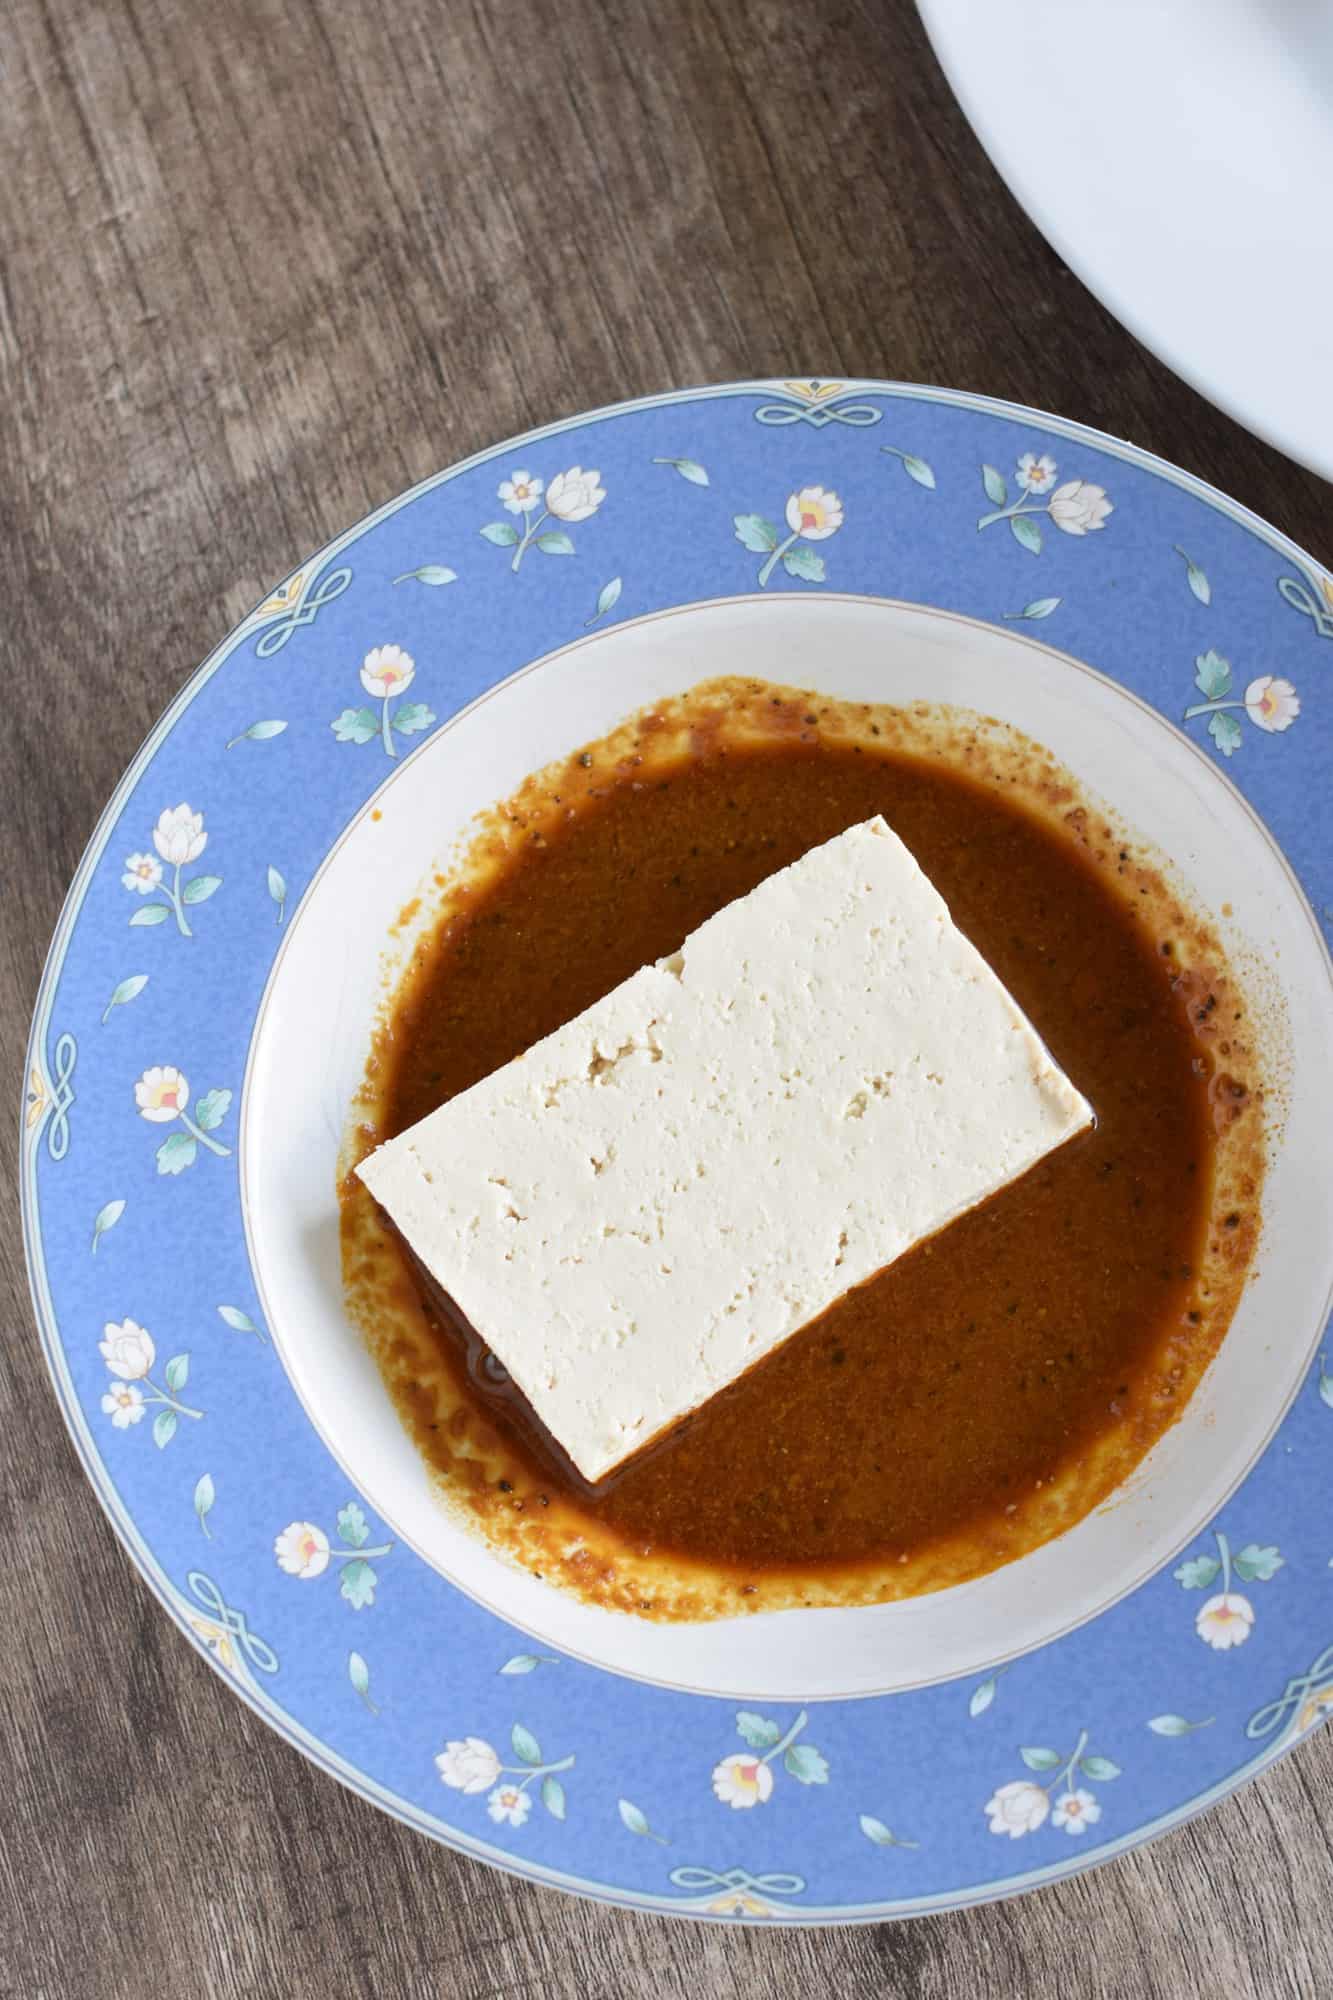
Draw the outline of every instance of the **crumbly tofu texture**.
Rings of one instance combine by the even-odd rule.
[[[812,850],[703,923],[672,957],[639,971],[590,1009],[365,1159],[357,1172],[586,1478],[593,1482],[723,1389],[844,1294],[1025,1171],[1092,1121],[1092,1113],[987,963],[952,923],[944,900],[879,816]]]

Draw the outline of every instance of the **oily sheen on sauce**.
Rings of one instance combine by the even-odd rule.
[[[1220,1338],[1228,1309],[1207,1267],[1241,1268],[1255,1238],[1253,1200],[1216,1217],[1214,1149],[1249,1097],[1238,1046],[1218,1039],[1224,1013],[1239,1036],[1240,1002],[1216,966],[1192,966],[1157,896],[1148,922],[1132,854],[1089,840],[1086,816],[1037,811],[1016,783],[986,782],[973,762],[890,727],[839,727],[784,691],[767,697],[761,726],[740,737],[695,727],[670,759],[586,753],[512,810],[483,877],[446,902],[399,988],[374,1056],[377,1111],[365,1140],[392,1136],[531,1045],[768,874],[853,823],[883,812],[1098,1114],[1096,1128],[852,1293],[661,1442],[594,1489],[586,1484],[419,1270],[412,1271],[452,1393],[452,1420],[442,1425],[400,1370],[385,1370],[420,1445],[476,1512],[583,1520],[596,1547],[632,1551],[638,1567],[683,1559],[756,1591],[766,1575],[877,1575],[935,1545],[965,1551],[950,1573],[977,1573],[1009,1555],[1008,1524],[1080,1460],[1097,1461],[1077,1511],[1114,1486],[1180,1409]],[[356,1201],[345,1188],[344,1249],[354,1259]]]

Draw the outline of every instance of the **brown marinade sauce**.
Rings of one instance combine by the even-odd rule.
[[[449,1486],[521,1559],[604,1601],[697,1617],[760,1603],[871,1600],[981,1572],[1070,1523],[1119,1481],[1183,1405],[1221,1337],[1255,1238],[1259,1151],[1241,1155],[1232,1136],[1252,1103],[1240,1000],[1211,938],[1035,747],[1016,737],[990,750],[961,713],[848,710],[749,684],[732,702],[754,725],[738,731],[699,722],[654,744],[652,723],[535,781],[505,809],[475,879],[452,888],[397,991],[375,1050],[361,1150],[400,1131],[545,1036],[764,877],[855,822],[883,813],[1096,1111],[1097,1123],[1014,1184],[852,1292],[694,1416],[596,1488],[588,1486],[398,1248],[422,1307],[415,1337],[386,1338],[388,1234],[365,1251],[368,1201],[349,1176],[343,1192],[348,1283],[408,1422]]]

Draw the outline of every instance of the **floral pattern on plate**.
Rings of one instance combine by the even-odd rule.
[[[1333,1712],[1325,1465],[1333,1379],[1318,1368],[1227,1511],[1276,1539],[1240,1545],[1207,1526],[1191,1552],[1086,1626],[981,1677],[799,1711],[754,1697],[744,1706],[617,1677],[537,1646],[371,1526],[293,1394],[261,1327],[239,1203],[230,1115],[266,973],[333,841],[363,811],[392,766],[499,678],[611,619],[784,586],[904,599],[1050,636],[1202,741],[1276,833],[1317,912],[1333,913],[1333,850],[1322,821],[1333,717],[1307,667],[1333,629],[1333,593],[1322,566],[1198,483],[1096,433],[974,397],[813,378],[673,395],[553,427],[430,481],[301,566],[221,646],[135,759],[82,863],[39,997],[25,1077],[24,1202],[41,1332],[63,1407],[105,1505],[143,1572],[184,1631],[303,1752],[415,1827],[528,1876],[624,1904],[748,1924],[859,1920],[978,1901],[1106,1857],[1232,1787]],[[1090,1743],[1080,1702],[1095,1687],[1097,1743],[1136,1746],[1132,1786]],[[1011,542],[1042,560],[1040,595],[1024,589]],[[445,1738],[453,1716],[473,1718],[479,1734]],[[521,1689],[524,1719],[496,1703]],[[616,505],[639,486],[652,508]],[[990,511],[977,518],[977,466]]]

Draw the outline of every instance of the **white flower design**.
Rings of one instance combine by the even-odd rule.
[[[844,513],[842,502],[836,492],[819,486],[808,486],[789,496],[785,512],[787,524],[793,535],[807,541],[818,541],[829,538],[843,525]]]
[[[1051,1824],[1075,1836],[1082,1835],[1087,1827],[1101,1818],[1101,1807],[1092,1793],[1081,1787],[1065,1793],[1055,1801]]]
[[[1239,1593],[1225,1591],[1207,1599],[1196,1616],[1196,1629],[1200,1638],[1216,1650],[1229,1650],[1244,1643],[1250,1635],[1255,1615],[1249,1600]]]
[[[1251,681],[1245,689],[1244,703],[1249,719],[1266,732],[1282,732],[1289,728],[1301,711],[1300,699],[1291,683],[1284,678],[1265,675]]]
[[[545,495],[546,511],[558,519],[571,524],[585,520],[595,513],[607,496],[600,484],[600,473],[595,470],[585,471],[578,465],[558,474],[551,481]]]
[[[135,1098],[141,1116],[150,1122],[165,1123],[177,1120],[185,1110],[189,1101],[189,1088],[186,1076],[173,1066],[167,1065],[148,1068],[135,1085]]]
[[[443,1784],[468,1794],[476,1794],[487,1790],[494,1785],[502,1769],[499,1756],[489,1743],[472,1735],[464,1739],[448,1741],[444,1750],[434,1760]]]
[[[127,1317],[122,1323],[105,1323],[103,1340],[99,1344],[99,1350],[111,1374],[124,1382],[138,1381],[148,1376],[154,1364],[156,1354],[155,1345],[149,1332]]]
[[[1045,454],[1038,456],[1029,451],[1022,454],[1017,463],[1016,482],[1025,491],[1031,494],[1043,494],[1049,491],[1054,483],[1057,469],[1055,461]]]
[[[202,813],[193,812],[188,804],[183,803],[173,808],[163,809],[152,836],[157,853],[170,865],[179,868],[196,860],[203,853],[209,835],[204,831]]]
[[[752,1755],[743,1752],[726,1756],[712,1771],[712,1787],[717,1799],[735,1809],[743,1809],[766,1802],[771,1795],[774,1783],[773,1774],[769,1765]]]
[[[366,655],[360,670],[360,681],[368,694],[381,699],[402,693],[411,683],[415,676],[415,661],[400,646],[390,644],[374,648]]]
[[[319,1577],[327,1567],[330,1559],[330,1545],[327,1535],[315,1524],[303,1521],[294,1521],[275,1538],[274,1551],[280,1567],[288,1574],[307,1580]]]
[[[992,1796],[983,1809],[989,1817],[989,1829],[993,1834],[1004,1835],[1016,1839],[1036,1830],[1045,1822],[1050,1809],[1048,1794],[1039,1786],[1027,1780],[1017,1780],[1000,1787]]]
[[[1048,510],[1052,519],[1066,533],[1077,536],[1101,529],[1106,519],[1114,510],[1102,487],[1082,480],[1072,480],[1057,488],[1050,499]]]
[[[509,513],[524,515],[536,507],[544,490],[544,480],[525,471],[515,471],[498,487],[498,495]]]
[[[516,1827],[523,1825],[531,1809],[531,1797],[526,1791],[512,1784],[501,1784],[490,1793],[487,1803],[488,1816],[496,1823],[507,1823]]]
[[[155,856],[144,853],[136,853],[126,857],[125,870],[121,879],[124,888],[145,896],[159,886],[162,880],[162,866]]]
[[[125,1429],[139,1422],[145,1414],[145,1399],[136,1382],[130,1381],[111,1382],[101,1400],[102,1411],[111,1416],[113,1427],[120,1429]]]

